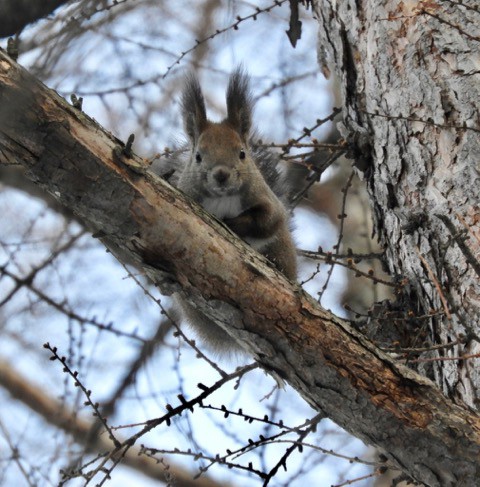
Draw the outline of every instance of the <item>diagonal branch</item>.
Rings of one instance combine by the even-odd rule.
[[[380,448],[415,480],[434,486],[474,485],[480,476],[480,417],[445,398],[434,384],[395,361],[374,346],[345,321],[323,309],[297,285],[288,281],[265,260],[200,208],[162,180],[149,172],[141,173],[142,159],[134,155],[128,160],[117,148],[123,144],[80,111],[72,107],[0,52],[0,164],[19,163],[25,166],[31,178],[74,212],[86,225],[100,235],[105,245],[121,259],[143,263],[149,276],[165,290],[177,290],[240,341],[264,368],[280,376],[301,394],[310,405],[359,438]]]

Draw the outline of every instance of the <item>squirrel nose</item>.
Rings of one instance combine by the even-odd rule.
[[[221,185],[224,185],[228,180],[230,176],[230,172],[222,168],[219,168],[214,172],[213,176],[216,181]]]

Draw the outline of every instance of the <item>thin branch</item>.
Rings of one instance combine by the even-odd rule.
[[[426,358],[408,359],[409,364],[410,363],[425,363],[429,362],[448,361],[455,361],[468,360],[474,358],[478,358],[480,357],[480,353],[475,353],[477,354],[470,354],[461,356],[447,357],[434,357]]]
[[[72,236],[65,242],[65,243],[52,251],[48,258],[44,260],[41,264],[32,269],[28,275],[22,278],[12,277],[13,274],[7,272],[4,268],[0,268],[0,273],[7,275],[15,281],[15,286],[0,303],[0,308],[4,305],[21,289],[25,286],[30,286],[37,274],[48,266],[60,255],[72,247],[77,240],[87,233],[83,230]]]
[[[466,260],[471,266],[473,270],[474,270],[478,277],[480,277],[480,263],[475,257],[471,250],[468,247],[465,242],[465,237],[462,233],[457,231],[453,223],[444,215],[436,215],[445,225],[452,236],[453,239],[456,243],[463,254]],[[466,222],[462,219],[460,220],[466,226]],[[465,231],[469,231],[468,226]],[[461,218],[457,213],[457,217]]]
[[[301,451],[302,446],[301,444],[306,436],[308,436],[311,432],[315,431],[317,427],[319,422],[324,418],[324,414],[319,414],[314,418],[313,418],[310,425],[298,434],[298,440],[294,444],[287,448],[287,449],[281,458],[277,463],[270,471],[267,475],[264,480],[263,486],[267,486],[272,479],[276,474],[282,466],[286,471],[286,463],[289,456],[297,449]]]
[[[260,14],[267,13],[286,2],[288,0],[275,0],[273,3],[263,8],[256,7],[254,13],[242,17],[238,16],[235,22],[223,28],[217,30],[213,33],[201,39],[196,39],[195,44],[184,51],[183,50],[166,69],[163,73],[152,76],[144,80],[139,80],[131,83],[127,86],[102,90],[98,90],[93,92],[82,91],[80,90],[76,93],[85,96],[92,95],[103,96],[120,92],[126,92],[135,88],[149,84],[158,82],[158,81],[166,78],[175,67],[179,65],[186,56],[194,51],[200,46],[210,41],[219,35],[232,30],[238,30],[240,25],[247,20],[251,20],[255,21]]]
[[[448,303],[443,292],[440,284],[438,280],[435,276],[431,268],[425,258],[421,254],[419,249],[417,245],[416,250],[417,254],[425,267],[431,280],[435,287],[442,303],[445,314],[449,321],[452,317],[448,307]]]
[[[67,409],[60,403],[52,399],[43,388],[39,388],[13,369],[8,362],[0,359],[0,385],[6,389],[13,397],[41,416],[44,420],[73,437],[80,445],[84,445],[92,428],[93,424],[79,418],[75,412]],[[123,458],[123,464],[130,467],[155,480],[166,481],[167,474],[157,461],[153,461],[141,454],[141,449],[133,447]],[[169,471],[174,475],[177,487],[221,487],[225,484],[218,484],[213,479],[207,478],[194,481],[192,473],[177,465],[169,463]],[[90,444],[91,449],[99,452],[112,451],[113,443],[104,436],[97,436],[95,442]],[[117,436],[120,442],[125,442]]]
[[[70,319],[72,319],[81,323],[93,326],[99,329],[113,333],[118,336],[126,337],[142,342],[145,340],[134,333],[130,333],[122,331],[114,327],[112,323],[104,324],[98,321],[95,317],[91,318],[83,317],[67,307],[66,303],[56,301],[31,283],[20,277],[19,277],[3,267],[0,272],[11,278],[17,285],[26,287],[36,295],[40,299]]]

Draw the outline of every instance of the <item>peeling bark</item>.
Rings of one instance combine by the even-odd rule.
[[[475,486],[480,476],[480,419],[475,413],[445,397],[434,384],[381,352],[345,321],[323,309],[297,285],[290,282],[269,263],[199,207],[161,179],[148,172],[140,174],[144,162],[133,154],[131,158],[118,155],[122,143],[81,112],[70,106],[54,92],[49,90],[0,52],[0,164],[19,163],[26,167],[30,177],[78,216],[87,226],[100,235],[105,245],[122,258],[129,258],[143,264],[152,280],[169,290],[180,289],[186,298],[236,338],[264,368],[280,376],[301,394],[308,403],[354,435],[384,451],[389,459],[415,479],[431,486]]]
[[[440,1],[408,2],[396,0],[343,1],[315,1],[315,12],[319,21],[319,48],[323,59],[330,58],[342,82],[345,126],[353,143],[359,141],[374,215],[375,230],[386,251],[387,261],[391,274],[408,278],[410,293],[421,312],[440,311],[442,316],[433,317],[429,324],[429,338],[432,344],[449,344],[463,336],[467,339],[457,346],[437,351],[431,357],[450,358],[480,353],[480,282],[478,269],[480,261],[480,56],[480,12],[476,1]],[[450,397],[478,407],[480,384],[480,358],[465,360],[445,360],[429,363],[430,375]]]

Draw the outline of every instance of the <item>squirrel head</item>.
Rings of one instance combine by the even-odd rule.
[[[208,120],[206,113],[205,102],[198,79],[193,75],[187,76],[182,98],[182,112],[185,131],[190,141],[192,150],[188,166],[185,170],[189,174],[184,174],[184,178],[195,184],[195,189],[198,194],[202,193],[206,196],[217,196],[230,195],[238,192],[246,181],[254,163],[248,146],[248,142],[252,121],[252,100],[249,90],[249,78],[241,68],[237,68],[230,77],[226,95],[227,107],[227,116],[221,123],[214,123]],[[188,182],[183,188],[188,188]]]

